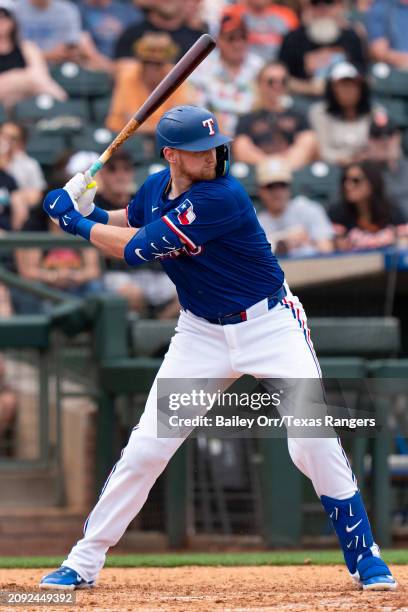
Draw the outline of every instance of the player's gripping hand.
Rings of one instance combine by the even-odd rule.
[[[59,224],[64,231],[72,234],[76,234],[76,228],[78,221],[84,217],[75,209],[73,200],[67,190],[63,189],[57,189],[49,192],[46,196],[43,203],[43,209],[52,219],[54,221]]]
[[[85,217],[91,215],[95,209],[94,200],[97,189],[97,185],[87,172],[85,173],[77,173],[68,181],[64,187],[71,197],[75,210]]]
[[[58,223],[58,219],[63,215],[74,209],[74,205],[69,193],[64,189],[59,188],[48,192],[44,199],[43,206],[44,211],[55,221]]]

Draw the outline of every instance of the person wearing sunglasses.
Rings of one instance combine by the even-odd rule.
[[[329,210],[329,216],[334,226],[336,234],[336,245],[339,250],[356,250],[385,247],[394,243],[398,237],[406,236],[408,219],[396,204],[390,201],[386,195],[382,171],[382,167],[376,162],[366,160],[358,163],[353,163],[345,168],[342,176],[340,201]]]
[[[291,198],[291,192],[292,174],[287,166],[275,160],[268,160],[258,165],[256,173],[259,197],[264,209],[258,213],[258,218],[275,253],[290,256],[304,256],[330,252],[334,249],[332,240],[334,235],[332,225],[323,207],[318,203],[312,201],[301,195]]]
[[[371,117],[371,112],[370,90],[366,79],[358,71],[356,67],[347,62],[342,62],[334,66],[327,81],[324,100],[313,105],[309,114],[310,123],[317,135],[321,159],[328,163],[344,165],[361,158],[362,152],[367,147]]]
[[[197,99],[197,104],[211,109],[215,113],[224,132],[231,136],[234,135],[238,117],[250,111],[255,99],[256,83],[255,75],[260,71],[264,63],[260,57],[249,50],[248,39],[248,31],[243,18],[230,11],[226,11],[222,18],[217,43],[217,47],[191,75],[190,82],[194,88]]]
[[[323,94],[325,81],[333,66],[340,61],[348,61],[357,66],[360,72],[365,73],[367,66],[363,40],[353,27],[346,25],[346,8],[343,0],[306,0],[302,15],[302,25],[285,36],[280,51],[279,58],[288,68],[291,77],[290,88],[293,93],[319,96]]]
[[[276,157],[286,162],[293,170],[308,164],[315,159],[317,152],[317,138],[310,128],[305,116],[286,107],[288,76],[287,69],[282,63],[274,61],[267,64],[263,67],[257,77],[258,97],[255,103],[253,111],[241,117],[238,122],[233,149],[235,159],[249,164],[257,164],[271,157]]]
[[[130,59],[121,59],[117,66],[116,77],[110,109],[106,121],[106,127],[113,131],[120,131],[133,115],[136,110],[143,104],[150,94],[166,75],[176,60],[178,49],[170,36],[167,32],[147,32],[134,44],[134,56]],[[170,96],[156,112],[152,113],[139,129],[137,133],[152,134],[163,111],[191,100],[191,89],[185,82]]]

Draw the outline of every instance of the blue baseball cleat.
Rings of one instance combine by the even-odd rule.
[[[393,577],[390,570],[383,560],[380,557],[372,556],[363,558],[357,563],[357,570],[356,577],[360,585],[363,590],[375,590],[379,591],[394,590],[397,588],[397,582]]]
[[[70,590],[92,588],[95,582],[91,581],[87,582],[74,570],[66,566],[61,566],[60,568],[45,576],[41,580],[39,585],[40,589],[51,589]]]

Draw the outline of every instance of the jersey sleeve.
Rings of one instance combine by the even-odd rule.
[[[201,183],[199,187],[191,192],[188,197],[176,207],[163,216],[162,220],[173,233],[185,244],[190,248],[194,249],[204,244],[238,228],[242,222],[242,217],[239,203],[235,194],[227,187],[208,182],[209,183]]]
[[[144,193],[145,191],[143,184],[132,199],[127,206],[126,210],[128,225],[131,227],[139,228],[144,226]]]

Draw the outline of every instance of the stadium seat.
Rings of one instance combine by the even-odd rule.
[[[375,95],[406,98],[408,97],[408,72],[404,71],[400,71],[392,68],[388,65],[384,63],[375,63],[371,70],[371,84],[372,90]]]
[[[106,96],[110,94],[112,90],[112,80],[109,74],[101,71],[90,71],[84,69],[72,62],[66,62],[51,69],[51,76],[66,90],[70,97],[91,97]]]
[[[100,125],[104,125],[106,118],[108,114],[111,102],[111,95],[95,98],[91,101],[91,109],[92,121]]]
[[[325,318],[313,318],[309,320],[313,341],[317,354],[324,356],[372,358],[396,355],[400,349],[400,333],[399,320],[391,317],[349,318]],[[155,353],[157,349],[170,339],[174,332],[174,321],[166,321],[143,319],[137,319],[131,323],[131,335],[134,353],[138,355],[149,356]]]
[[[38,130],[34,130],[30,132],[27,144],[27,151],[29,155],[33,157],[43,166],[50,166],[57,162],[63,153],[67,148],[66,140],[62,134],[58,133],[49,133]]]
[[[116,134],[113,132],[101,126],[93,125],[95,126],[89,126],[72,136],[71,143],[72,149],[76,151],[84,150],[85,151],[94,151],[99,154],[103,152],[112,141]]]
[[[145,356],[152,356],[162,347],[169,344],[170,340],[174,333],[175,324],[175,320],[160,320],[138,319],[131,326],[131,335],[133,351],[136,355]]]
[[[376,317],[362,318],[348,317],[344,318],[313,318],[308,322],[311,329],[313,341],[318,356],[349,356],[370,358],[395,356],[400,351],[400,328],[398,319],[390,317]]]
[[[254,166],[241,162],[232,162],[230,171],[233,176],[240,181],[248,193],[252,197],[257,194],[257,190],[255,174],[255,170]]]
[[[35,124],[41,121],[43,129],[47,127],[47,122],[54,124],[55,128],[60,127],[68,127],[71,129],[81,129],[84,122],[88,117],[88,108],[85,100],[69,100],[65,102],[58,101],[47,94],[43,94],[36,97],[21,102],[16,105],[14,109],[14,118],[23,124]]]
[[[334,200],[337,195],[339,187],[340,175],[341,170],[338,166],[330,165],[323,162],[316,162],[311,165],[294,172],[292,187],[292,193],[294,196],[303,195],[321,203],[326,207]]]
[[[115,137],[116,133],[100,125],[96,125],[88,127],[72,137],[71,144],[72,148],[77,151],[80,150],[94,151],[98,153],[102,153]],[[121,150],[124,150],[128,152],[134,164],[148,164],[152,157],[146,149],[144,139],[142,135],[136,134],[130,138],[121,146]],[[146,177],[150,174],[147,165]]]
[[[388,97],[382,96],[384,97],[376,97],[374,101],[374,108],[380,108],[384,109],[388,116],[392,117],[394,123],[396,123],[399,127],[404,128],[408,128],[408,100],[400,98],[394,98]]]

